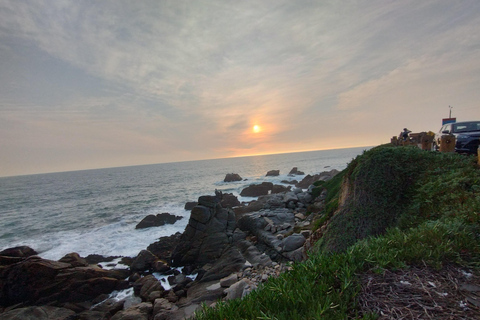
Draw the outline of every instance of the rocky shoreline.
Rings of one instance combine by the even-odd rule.
[[[68,254],[57,262],[40,258],[35,251],[27,247],[12,248],[0,252],[0,314],[2,319],[111,319],[116,320],[139,319],[186,319],[203,303],[210,305],[221,299],[226,300],[241,298],[271,277],[275,277],[289,268],[291,262],[305,259],[307,250],[316,237],[311,230],[311,222],[323,211],[325,192],[313,185],[314,181],[331,179],[338,171],[332,170],[316,175],[308,175],[294,186],[287,187],[266,182],[245,188],[242,195],[259,198],[248,203],[240,203],[234,195],[216,191],[214,196],[201,196],[198,201],[187,204],[191,212],[188,224],[184,232],[161,238],[143,250],[134,258],[123,258],[122,263],[111,269],[99,267],[99,263],[105,262],[122,257],[104,257],[92,255],[84,258],[75,253]],[[142,228],[176,222],[180,218],[163,213],[156,216],[148,216],[137,227]],[[134,294],[122,299],[111,294],[123,290],[133,290]],[[227,174],[225,180],[238,181],[242,178],[237,174]],[[289,175],[304,175],[294,167]],[[274,169],[266,174],[275,174]]]

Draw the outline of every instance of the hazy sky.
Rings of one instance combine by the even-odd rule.
[[[439,129],[442,118],[448,116],[450,104],[458,120],[480,120],[480,0],[429,0],[283,1],[228,1],[224,0],[202,1],[120,1],[0,0],[0,176],[259,154],[376,145],[387,142],[405,127],[415,132]],[[253,125],[259,125],[259,132],[254,132]]]

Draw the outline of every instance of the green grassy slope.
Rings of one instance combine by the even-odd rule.
[[[278,279],[272,279],[243,299],[218,304],[214,309],[205,308],[196,315],[197,319],[345,319],[349,318],[374,319],[374,314],[359,314],[356,298],[360,290],[359,275],[368,272],[381,272],[386,269],[405,268],[412,265],[429,266],[439,268],[447,262],[479,269],[480,265],[480,172],[472,157],[423,151],[413,147],[381,146],[370,150],[353,160],[337,179],[325,185],[329,193],[326,209],[330,211],[321,222],[327,224],[326,231],[307,261],[295,264],[292,270],[283,274]],[[340,206],[337,211],[332,210],[338,205],[341,193]]]

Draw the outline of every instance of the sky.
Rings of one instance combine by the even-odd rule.
[[[184,1],[142,0],[134,1],[0,0],[0,176],[4,176],[253,155],[378,145],[387,142],[405,127],[414,132],[439,130],[442,118],[448,117],[450,109],[457,120],[480,120],[480,0],[401,0],[289,1],[281,0],[249,1],[210,0]]]

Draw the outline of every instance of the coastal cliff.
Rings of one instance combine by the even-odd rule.
[[[375,319],[379,316],[386,319],[415,319],[427,317],[442,319],[480,318],[480,281],[478,265],[480,258],[480,171],[474,157],[423,151],[415,147],[396,147],[386,145],[374,148],[352,160],[348,167],[333,179],[316,185],[327,190],[325,204],[314,223],[316,229],[310,243],[309,258],[276,279],[272,279],[240,301],[220,303],[197,314],[197,319],[251,319],[260,317],[282,319],[343,319],[350,318]]]

